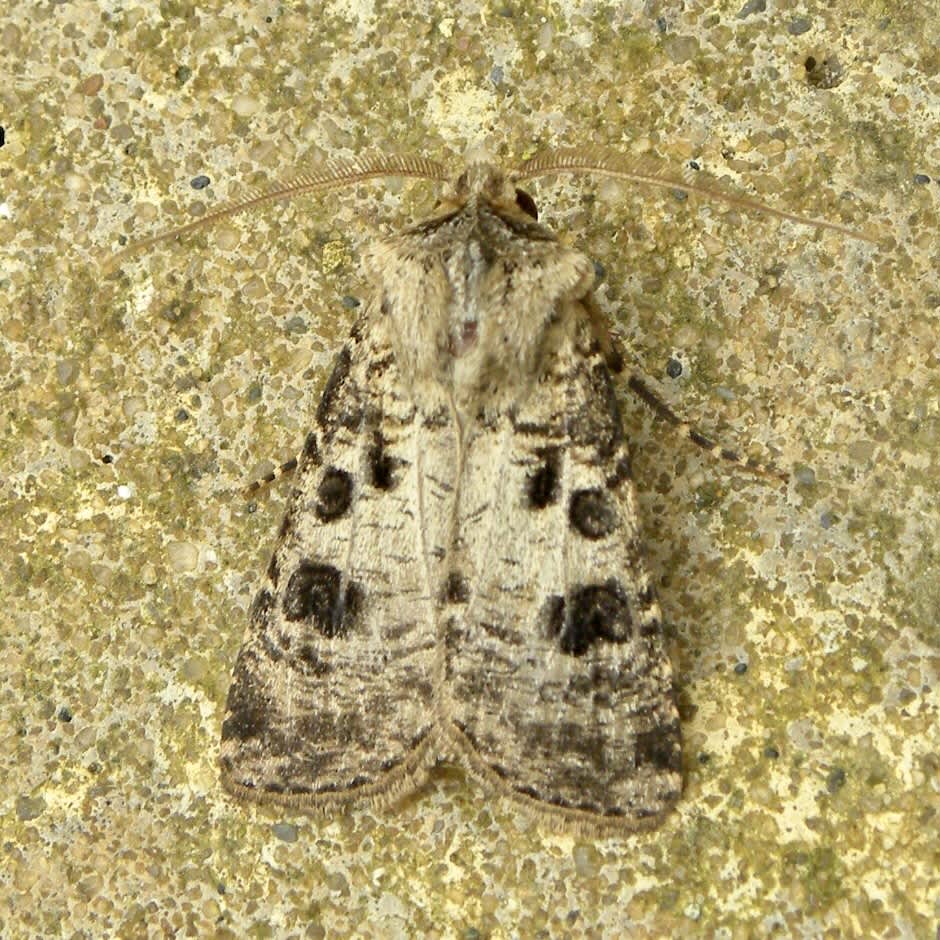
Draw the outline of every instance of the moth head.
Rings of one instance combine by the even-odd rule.
[[[476,162],[468,165],[467,169],[459,177],[454,185],[452,200],[458,204],[462,205],[474,198],[480,198],[501,207],[505,212],[506,206],[511,206],[534,219],[538,219],[538,208],[529,194],[515,186],[513,180],[497,167],[485,162]]]

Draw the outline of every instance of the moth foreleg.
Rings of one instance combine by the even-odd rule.
[[[252,496],[263,489],[296,470],[305,456],[311,454],[311,448],[316,449],[315,437],[312,432],[308,436],[302,449],[298,454],[283,463],[259,479],[247,484],[242,491],[242,495],[246,497]]]
[[[740,455],[735,451],[722,446],[682,419],[647,383],[642,377],[632,373],[628,381],[629,388],[654,411],[656,415],[674,427],[678,433],[686,437],[693,443],[707,452],[712,456],[729,462],[748,472],[775,478],[784,482],[789,482],[790,475],[771,464],[757,461],[751,458]]]

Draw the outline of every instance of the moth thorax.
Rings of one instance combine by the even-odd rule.
[[[467,355],[476,347],[480,334],[480,319],[485,316],[486,304],[484,293],[489,264],[479,240],[471,239],[465,243],[464,251],[454,252],[447,261],[448,275],[452,292],[447,328],[449,332],[448,349],[452,356],[459,359]]]

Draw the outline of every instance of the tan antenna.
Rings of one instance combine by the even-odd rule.
[[[721,202],[744,210],[763,213],[777,218],[838,232],[856,239],[876,243],[879,239],[834,222],[806,217],[768,206],[756,200],[719,188],[710,188],[691,181],[690,177],[677,178],[664,171],[661,165],[647,158],[632,158],[601,149],[589,148],[558,149],[535,157],[524,163],[511,173],[512,179],[517,182],[545,175],[569,173],[601,175],[637,183],[685,192]]]
[[[119,261],[158,243],[179,237],[196,229],[213,224],[224,218],[276,201],[289,199],[304,194],[321,193],[370,179],[385,177],[407,177],[442,182],[446,182],[449,178],[446,168],[437,162],[414,156],[374,155],[348,161],[331,160],[318,167],[264,188],[251,190],[241,199],[227,203],[188,223],[145,238],[110,256],[104,265],[108,269],[114,267]]]

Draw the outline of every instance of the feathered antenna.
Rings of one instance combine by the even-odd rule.
[[[607,176],[628,181],[697,195],[751,212],[758,212],[789,221],[838,232],[856,239],[876,243],[879,239],[831,221],[806,217],[771,207],[753,199],[719,188],[711,188],[693,182],[689,174],[679,178],[668,174],[661,165],[647,158],[631,158],[601,149],[589,148],[574,148],[558,150],[534,157],[515,169],[511,175],[515,183],[540,176],[564,173]]]
[[[347,161],[331,159],[320,166],[269,186],[249,191],[243,198],[221,205],[195,220],[169,230],[146,237],[109,257],[105,263],[107,269],[112,268],[123,259],[161,242],[177,238],[196,229],[211,225],[220,220],[274,201],[286,200],[301,195],[324,192],[358,183],[365,180],[384,177],[405,177],[442,182],[449,180],[449,174],[443,165],[420,157],[391,155],[374,155]]]

